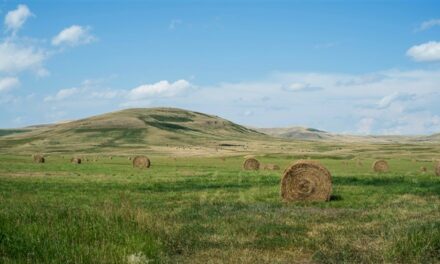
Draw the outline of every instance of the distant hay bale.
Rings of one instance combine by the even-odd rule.
[[[43,155],[37,154],[35,155],[33,155],[33,161],[36,163],[45,163],[45,159]]]
[[[151,165],[150,159],[148,157],[144,156],[136,156],[133,160],[133,167],[138,168],[149,168]]]
[[[427,172],[427,168],[424,166],[423,166],[420,168],[421,172],[426,173]]]
[[[219,158],[221,159],[221,161],[225,162],[226,158],[224,157]]]
[[[260,165],[259,161],[254,158],[248,158],[244,161],[243,165],[243,169],[248,170],[259,170],[260,166]]]
[[[75,157],[71,158],[71,163],[76,164],[81,164],[82,160],[80,159],[82,158]]]
[[[128,160],[132,160],[132,157],[128,157]]]
[[[280,167],[276,164],[265,164],[264,166],[263,164],[263,169],[266,170],[280,170]]]
[[[373,170],[376,172],[382,173],[383,172],[388,172],[389,170],[389,166],[387,161],[383,160],[378,160],[373,163]]]
[[[332,188],[332,178],[330,172],[322,165],[319,162],[307,160],[299,160],[285,170],[281,182],[281,195],[284,201],[288,202],[293,201],[329,201],[330,199]]]
[[[440,162],[437,162],[435,166],[435,172],[436,176],[440,176]]]

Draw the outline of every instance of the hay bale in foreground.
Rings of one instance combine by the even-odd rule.
[[[437,162],[435,166],[435,172],[436,176],[440,176],[440,162]]]
[[[276,164],[265,164],[263,167],[264,170],[280,170],[280,167]]]
[[[299,160],[285,170],[281,182],[281,195],[284,201],[288,202],[293,201],[329,201],[330,199],[332,188],[332,178],[330,172],[322,165],[319,162],[307,160]]]
[[[382,173],[383,172],[388,172],[389,170],[389,166],[387,161],[383,160],[378,160],[373,163],[373,170],[376,172]]]
[[[37,154],[35,155],[33,155],[33,161],[36,163],[45,163],[45,159],[43,155]]]
[[[81,164],[82,161],[81,158],[75,157],[73,158],[71,158],[71,163],[76,164]]]
[[[248,158],[244,161],[243,165],[243,169],[248,170],[259,170],[260,166],[260,165],[259,161],[254,158]]]
[[[151,165],[151,163],[148,157],[144,156],[136,156],[133,160],[133,167],[138,168],[149,168]]]

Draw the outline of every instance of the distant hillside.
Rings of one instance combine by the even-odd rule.
[[[263,138],[268,137],[261,133],[218,117],[196,112],[173,108],[139,108],[119,111],[74,121],[59,124],[35,126],[23,130],[18,133],[11,130],[5,130],[4,134],[10,134],[0,137],[0,149],[6,149],[20,151],[48,151],[55,152],[88,151],[93,152],[120,148],[143,149],[153,146],[184,146],[215,145],[230,141],[239,142],[245,140]]]
[[[268,135],[277,137],[294,139],[307,140],[313,140],[330,139],[335,136],[327,132],[311,128],[297,127],[288,127],[286,128],[258,128],[257,130]]]
[[[429,136],[410,136],[388,135],[380,136],[382,135],[368,135],[364,136],[360,135],[352,135],[340,134],[332,133],[312,128],[296,127],[288,127],[286,128],[255,128],[259,131],[268,135],[280,138],[295,140],[322,141],[354,142],[370,142],[374,143],[411,142],[417,142],[424,141],[428,142],[435,141],[440,141],[440,134],[437,134]]]

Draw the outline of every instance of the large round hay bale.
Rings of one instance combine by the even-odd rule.
[[[138,168],[149,168],[151,165],[150,159],[148,157],[144,156],[136,156],[133,160],[133,167]]]
[[[45,163],[45,159],[43,155],[37,154],[35,155],[33,155],[33,161],[36,163]]]
[[[440,162],[437,162],[435,166],[435,172],[436,176],[440,176]]]
[[[281,182],[281,195],[284,201],[290,202],[291,201],[329,201],[330,199],[332,188],[332,178],[330,172],[322,165],[319,162],[307,160],[299,160],[285,170]]]
[[[384,160],[376,160],[373,164],[373,170],[376,172],[382,173],[383,172],[388,172],[389,168],[388,162]]]
[[[81,160],[82,162],[81,158],[75,157],[73,158],[71,158],[71,163],[76,164],[81,164]]]
[[[254,158],[248,158],[244,161],[243,165],[243,169],[248,170],[259,170],[260,166],[260,164],[258,160]]]
[[[265,164],[263,167],[264,170],[278,170],[281,168],[276,164]]]

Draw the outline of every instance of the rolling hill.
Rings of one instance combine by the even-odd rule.
[[[152,153],[183,156],[192,155],[243,155],[259,153],[277,153],[296,154],[302,156],[311,154],[318,155],[342,154],[347,155],[354,155],[360,151],[375,151],[377,144],[385,145],[390,144],[397,145],[404,144],[408,145],[438,143],[440,139],[439,134],[428,136],[366,136],[335,134],[311,128],[294,127],[286,128],[248,128],[219,117],[202,113],[173,108],[137,108],[119,111],[63,123],[33,126],[16,129],[6,129],[0,130],[0,153],[7,153],[30,154],[38,152],[45,153],[72,153],[116,155],[131,155],[137,153]]]
[[[0,139],[0,149],[21,152],[43,151],[48,152],[69,152],[73,151],[90,152],[109,151],[119,149],[146,149],[154,147],[178,147],[199,146],[214,147],[219,146],[238,145],[247,140],[267,138],[264,134],[218,117],[197,112],[173,108],[138,108],[119,111],[59,124],[36,126],[14,130],[3,130],[3,135]]]
[[[293,126],[295,127],[277,128],[256,128],[257,131],[274,137],[293,140],[320,141],[345,142],[355,142],[378,143],[406,143],[429,142],[435,142],[440,141],[440,134],[436,134],[428,136],[412,136],[390,135],[353,135],[332,133],[312,128],[308,128]]]

